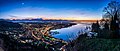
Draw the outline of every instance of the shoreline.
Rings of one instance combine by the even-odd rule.
[[[69,23],[67,24],[60,24],[56,25],[52,28],[49,30],[54,30],[58,29],[65,28],[75,25],[77,25],[77,23]]]

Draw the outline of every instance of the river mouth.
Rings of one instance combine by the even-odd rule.
[[[69,27],[59,29],[51,30],[49,31],[52,32],[60,32],[51,36],[53,36],[53,37],[67,41],[73,40],[77,38],[78,36],[79,35],[89,31],[91,30],[85,28],[87,27],[91,27],[91,25],[89,24],[82,24],[78,23],[80,24],[73,25]]]

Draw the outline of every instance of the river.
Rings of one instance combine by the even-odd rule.
[[[52,35],[52,36],[56,38],[65,40],[66,41],[73,40],[77,38],[78,36],[78,35],[82,34],[86,32],[88,32],[92,29],[86,29],[86,27],[91,27],[91,24],[86,24],[88,23],[84,24],[82,24],[78,23],[80,24],[70,26],[70,27],[63,28],[54,30],[51,30],[51,32],[55,32],[55,31],[60,33]]]

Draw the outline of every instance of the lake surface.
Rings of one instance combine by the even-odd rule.
[[[88,32],[92,29],[86,29],[86,27],[90,27],[92,25],[88,24],[76,24],[78,25],[69,26],[71,27],[64,28],[53,30],[51,30],[51,32],[55,32],[56,31],[60,33],[58,34],[51,35],[56,38],[65,40],[66,41],[73,40],[77,38],[78,36],[78,35],[82,34],[86,32]]]

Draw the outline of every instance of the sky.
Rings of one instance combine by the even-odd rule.
[[[105,6],[107,6],[107,4],[112,0],[0,0],[0,19],[21,19],[32,18],[36,18],[51,19],[61,19],[76,20],[98,20],[102,18],[102,17],[103,12],[102,11]]]

